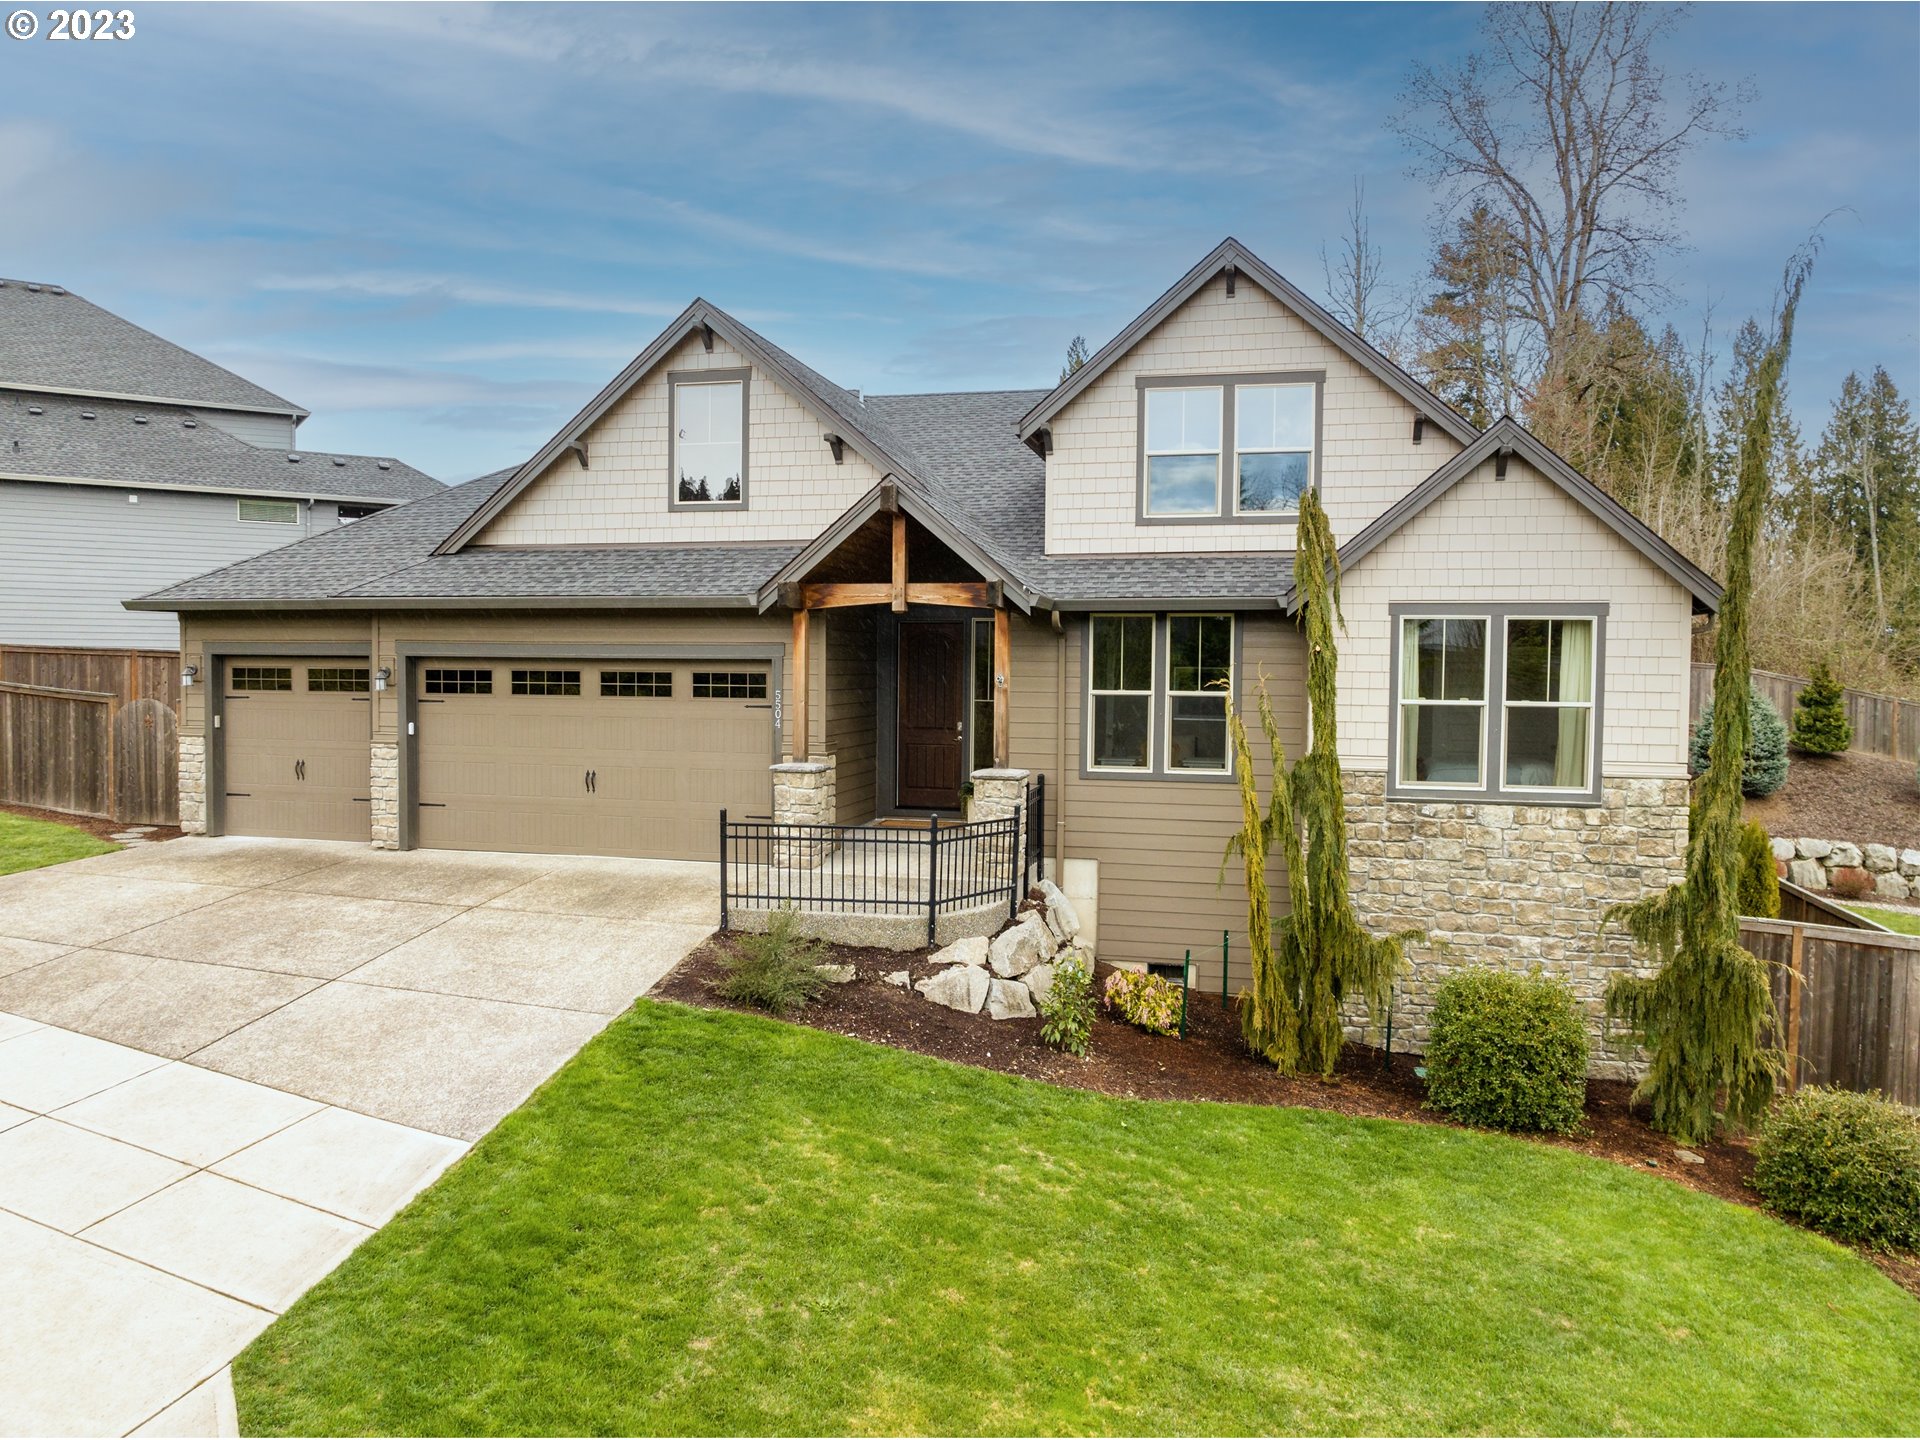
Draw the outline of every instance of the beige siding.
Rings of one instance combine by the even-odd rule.
[[[1390,604],[1447,601],[1606,602],[1602,772],[1609,777],[1684,777],[1691,623],[1688,593],[1554,484],[1514,456],[1505,481],[1496,481],[1490,459],[1371,553],[1344,578],[1343,597],[1347,629],[1341,640],[1340,719],[1342,764],[1349,770],[1385,770],[1388,750],[1391,649]]]
[[[207,687],[219,680],[206,660],[205,645],[211,641],[230,649],[234,642],[281,644],[300,642],[329,643],[359,643],[371,647],[372,629],[367,615],[321,613],[307,616],[268,614],[181,614],[182,664],[199,668],[198,684],[183,687],[179,734],[199,736],[205,735]]]
[[[750,368],[743,357],[716,337],[711,353],[691,336],[601,419],[587,435],[590,469],[582,469],[576,456],[566,453],[477,538],[480,545],[505,546],[607,544],[804,542],[812,539],[881,478],[873,466],[848,448],[837,465],[823,437],[833,430],[757,368],[749,383],[746,506],[674,511],[669,509],[669,371]]]
[[[1188,948],[1194,951],[1197,984],[1218,988],[1221,932],[1232,932],[1233,983],[1247,979],[1245,888],[1237,860],[1217,886],[1223,847],[1242,822],[1238,785],[1225,781],[1147,781],[1081,777],[1081,622],[1070,622],[1059,637],[1044,625],[1015,619],[1012,637],[1010,739],[1013,765],[1047,774],[1050,807],[1047,854],[1099,861],[1099,946],[1102,960],[1177,963]],[[1250,731],[1263,802],[1269,792],[1271,759],[1257,720],[1253,685],[1264,668],[1284,743],[1294,755],[1304,746],[1304,653],[1295,627],[1278,616],[1243,617],[1242,672],[1238,678],[1241,714]],[[1284,872],[1274,866],[1275,912],[1285,912]]]
[[[1323,370],[1325,374],[1321,446],[1321,493],[1338,538],[1347,540],[1461,448],[1431,424],[1421,445],[1411,443],[1414,408],[1241,274],[1233,298],[1226,297],[1224,277],[1213,279],[1052,420],[1054,452],[1048,463],[1047,550],[1056,554],[1168,551],[1292,550],[1294,527],[1269,523],[1137,525],[1137,376]]]
[[[862,608],[823,611],[826,651],[822,669],[825,688],[823,715],[825,752],[835,756],[837,818],[843,823],[865,823],[877,814],[877,754],[875,652],[875,610]]]

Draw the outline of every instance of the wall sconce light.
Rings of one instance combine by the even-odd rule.
[[[374,687],[376,691],[385,691],[392,674],[391,668],[383,667],[377,670],[374,679]]]
[[[199,674],[199,667],[190,665],[183,668],[181,675],[181,683],[183,687],[190,687],[195,683]]]

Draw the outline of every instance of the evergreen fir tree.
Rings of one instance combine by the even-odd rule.
[[[1070,341],[1066,354],[1065,362],[1060,373],[1059,380],[1062,384],[1086,362],[1090,354],[1085,336],[1077,335]]]
[[[1307,687],[1311,738],[1307,754],[1289,771],[1262,677],[1258,694],[1259,717],[1272,751],[1273,783],[1269,812],[1262,819],[1246,730],[1231,706],[1228,718],[1243,802],[1245,828],[1228,842],[1226,856],[1242,856],[1247,871],[1252,987],[1242,997],[1241,1022],[1249,1046],[1284,1072],[1331,1074],[1344,1042],[1341,1007],[1349,997],[1360,997],[1376,1020],[1385,1007],[1408,944],[1425,940],[1424,931],[1408,930],[1377,938],[1364,929],[1351,902],[1343,783],[1337,750],[1335,621],[1341,624],[1337,551],[1328,519],[1313,489],[1301,496],[1295,571],[1308,650]],[[1271,927],[1265,871],[1267,856],[1277,848],[1286,866],[1290,912]]]
[[[1843,691],[1825,660],[1815,666],[1809,684],[1797,696],[1791,737],[1793,746],[1804,753],[1819,755],[1843,754],[1851,746],[1852,730],[1845,706]]]
[[[1738,884],[1740,865],[1741,777],[1749,732],[1748,623],[1755,546],[1765,517],[1783,374],[1791,345],[1795,315],[1812,260],[1803,252],[1788,267],[1777,333],[1755,366],[1751,406],[1743,436],[1727,546],[1727,577],[1716,638],[1714,734],[1689,840],[1685,878],[1666,891],[1608,911],[1659,963],[1652,976],[1617,974],[1607,986],[1606,1011],[1652,1054],[1649,1070],[1635,1094],[1651,1102],[1653,1124],[1682,1143],[1704,1141],[1724,1118],[1743,1125],[1758,1119],[1770,1102],[1782,1061],[1762,1040],[1775,1020],[1767,968],[1739,944]]]

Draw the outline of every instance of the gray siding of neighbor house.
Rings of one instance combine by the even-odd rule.
[[[334,503],[297,501],[302,519],[296,525],[240,521],[236,495],[0,481],[0,642],[56,646],[178,648],[180,627],[173,613],[126,611],[123,600],[331,529],[339,523]]]
[[[284,451],[296,449],[294,420],[290,416],[250,412],[198,408],[193,412],[197,418],[246,443],[263,448]]]

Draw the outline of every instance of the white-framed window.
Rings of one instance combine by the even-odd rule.
[[[674,379],[670,380],[672,416],[672,502],[677,506],[742,505],[746,495],[746,379]]]
[[[1505,620],[1502,787],[1506,789],[1589,791],[1592,787],[1596,677],[1595,620],[1585,617],[1535,617],[1508,615]]]
[[[1120,772],[1150,772],[1153,768],[1152,746],[1157,623],[1150,613],[1091,616],[1089,640],[1089,709],[1087,763],[1089,771]]]
[[[300,518],[298,501],[241,497],[236,500],[238,521],[252,523],[297,524]]]
[[[1151,518],[1210,516],[1219,514],[1223,423],[1223,389],[1217,386],[1157,387],[1144,391],[1144,511]]]
[[[1234,500],[1235,514],[1297,515],[1300,496],[1314,484],[1318,387],[1312,383],[1238,384],[1234,394],[1236,470]]]
[[[1398,772],[1401,784],[1479,790],[1486,784],[1484,763],[1489,669],[1486,616],[1402,616],[1399,635]]]
[[[1165,765],[1169,772],[1227,773],[1232,769],[1227,718],[1233,692],[1233,617],[1229,614],[1174,614],[1167,619],[1168,650]]]

